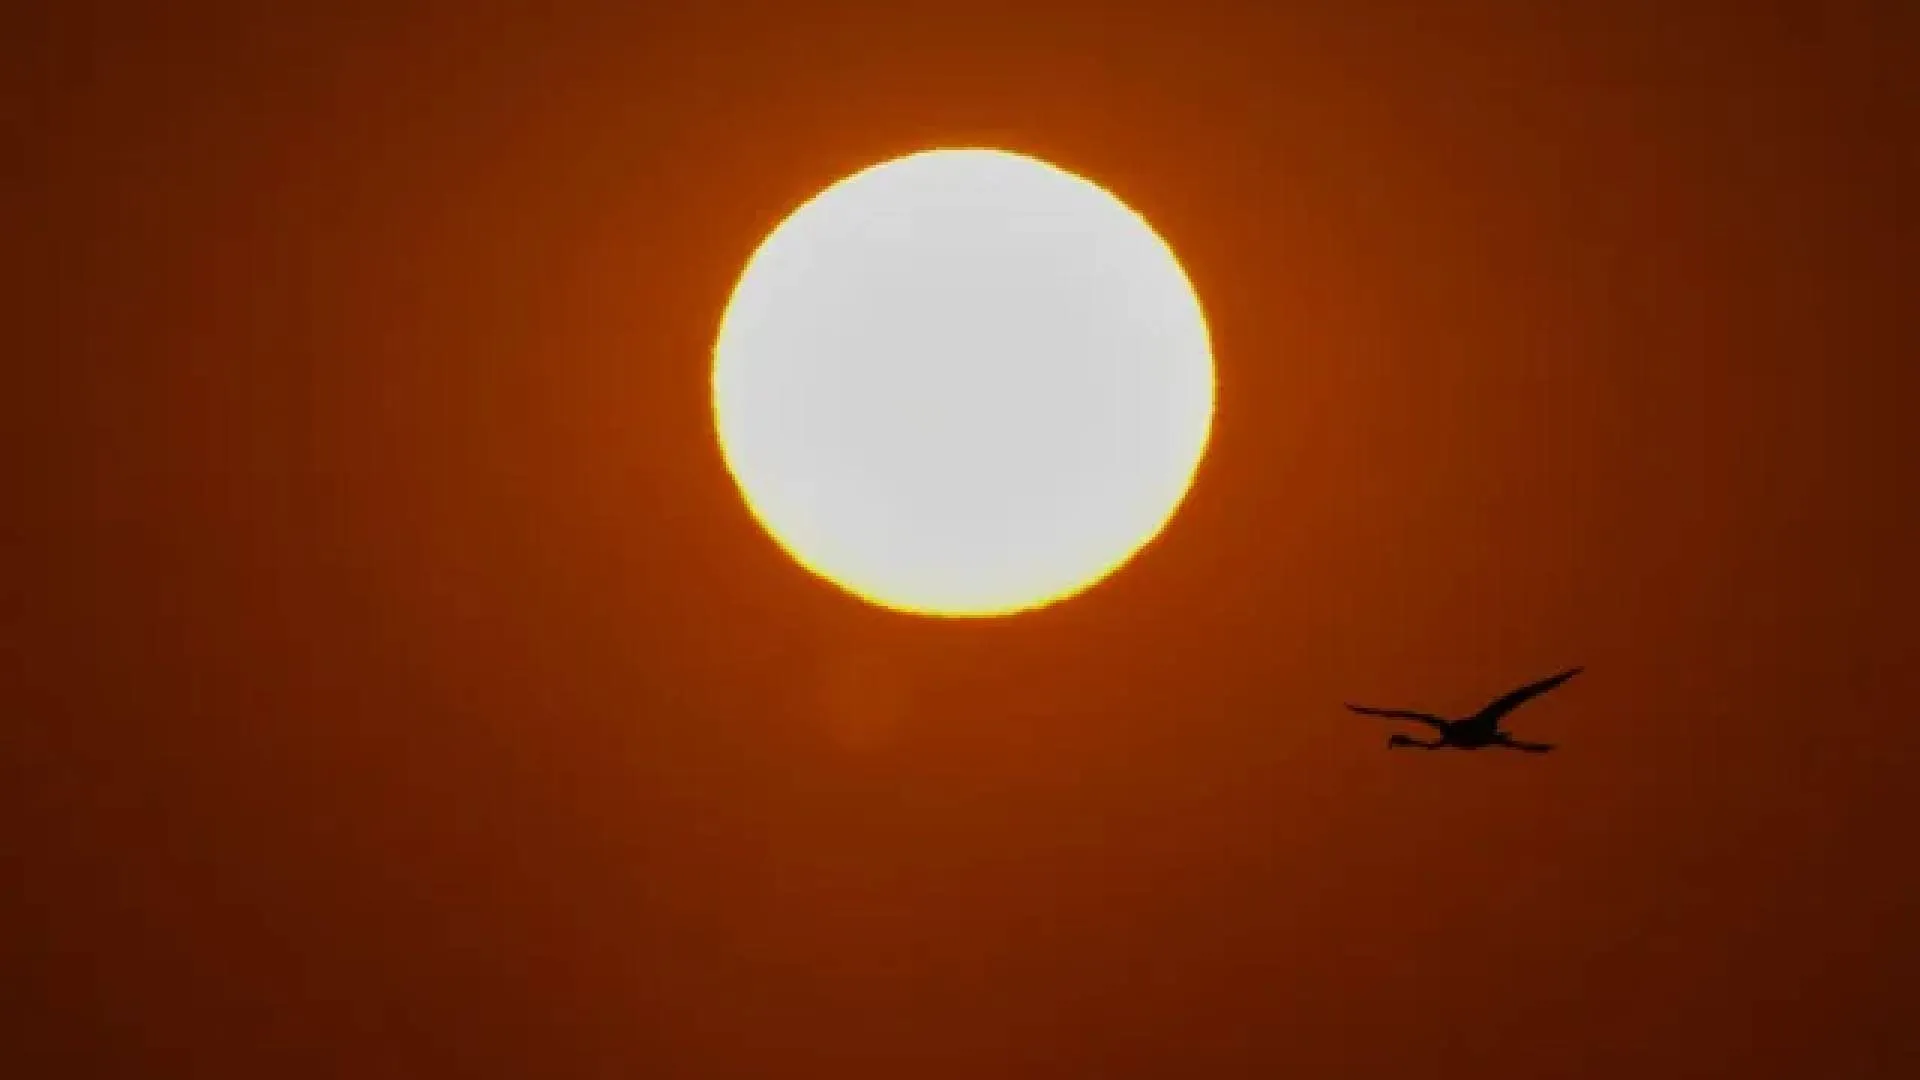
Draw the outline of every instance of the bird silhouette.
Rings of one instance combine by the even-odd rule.
[[[1430,713],[1408,710],[1375,708],[1347,703],[1349,710],[1365,715],[1412,721],[1428,725],[1436,731],[1437,738],[1423,741],[1397,731],[1388,738],[1388,748],[1411,747],[1433,750],[1448,748],[1466,750],[1501,748],[1538,754],[1551,751],[1555,745],[1516,740],[1499,726],[1501,721],[1514,710],[1529,700],[1555,688],[1583,671],[1583,667],[1573,667],[1553,676],[1517,688],[1495,699],[1470,716],[1451,720]]]

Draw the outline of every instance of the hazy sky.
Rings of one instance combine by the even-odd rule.
[[[429,7],[50,3],[3,26],[10,249],[27,257],[5,390],[11,489],[0,689],[6,846],[6,1074],[27,1077],[1469,1077],[1896,1077],[1920,1057],[1902,997],[1920,954],[1920,870],[1909,852],[1917,720],[1914,273],[1911,4],[1560,4],[764,4]],[[1000,144],[1093,177],[1150,218],[1185,261],[1211,320],[1220,381],[1214,444],[1179,518],[1123,573],[1067,605],[1004,623],[925,622],[865,608],[794,567],[747,516],[711,442],[707,353],[735,274],[767,230],[817,189],[874,161],[940,144]],[[1399,755],[1345,700],[1456,711],[1574,663],[1588,672],[1513,718],[1557,754]]]

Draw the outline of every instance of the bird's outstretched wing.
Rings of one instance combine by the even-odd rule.
[[[1438,730],[1444,730],[1448,722],[1440,717],[1422,712],[1403,710],[1375,708],[1348,703],[1346,707],[1355,713],[1379,717],[1408,720],[1426,724]]]
[[[1515,689],[1489,703],[1472,718],[1476,723],[1497,725],[1499,720],[1530,699],[1555,688],[1583,671],[1583,667],[1574,667],[1548,678]]]

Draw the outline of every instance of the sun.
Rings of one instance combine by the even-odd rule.
[[[758,522],[799,564],[873,604],[896,610],[951,617],[1002,615],[1040,607],[1077,594],[1110,575],[1163,529],[1189,489],[1210,435],[1216,388],[1207,325],[1196,293],[1171,249],[1141,216],[1093,182],[1032,157],[992,149],[940,149],[887,161],[836,182],[796,210],[765,239],[746,265],[725,309],[714,350],[711,403],[726,465]]]

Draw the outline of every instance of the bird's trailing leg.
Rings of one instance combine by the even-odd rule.
[[[1502,745],[1527,753],[1536,754],[1550,752],[1555,748],[1554,744],[1535,743],[1516,740],[1509,737],[1503,740]]]

